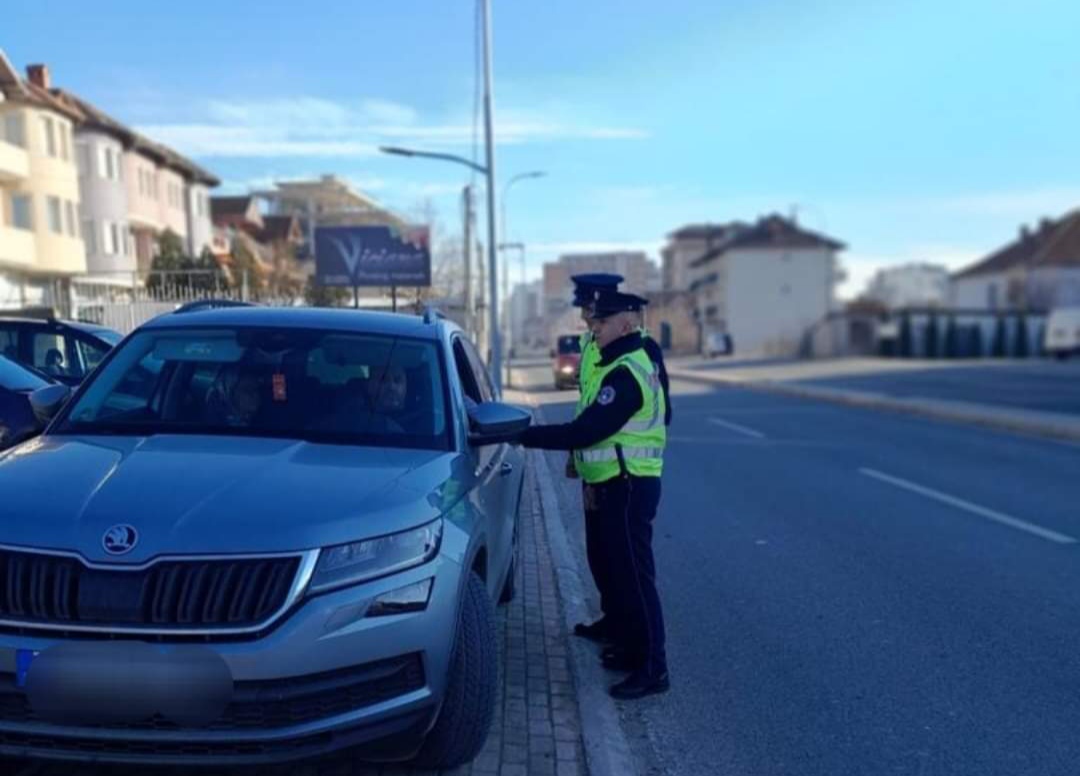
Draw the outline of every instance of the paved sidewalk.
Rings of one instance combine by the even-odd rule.
[[[586,769],[577,696],[570,669],[567,635],[548,536],[542,516],[536,476],[528,471],[520,517],[520,563],[516,598],[512,603],[499,609],[500,639],[503,656],[502,688],[493,728],[485,749],[470,765],[445,773],[463,776],[586,776]],[[80,766],[63,763],[52,765],[0,765],[0,776],[243,776],[435,776],[435,772],[396,766],[353,765],[339,757],[315,763],[250,769],[159,769]]]
[[[900,412],[942,420],[967,423],[1000,430],[1080,442],[1080,416],[948,399],[897,396],[875,391],[810,384],[804,381],[863,375],[876,375],[885,381],[890,373],[908,373],[921,369],[966,369],[971,365],[943,362],[861,359],[841,359],[817,361],[745,361],[732,363],[726,369],[723,362],[709,362],[677,360],[668,366],[669,376],[686,380],[743,387],[786,395],[872,409]],[[1007,367],[1009,362],[989,362],[990,366]]]

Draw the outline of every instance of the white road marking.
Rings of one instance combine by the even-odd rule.
[[[1076,538],[1028,522],[921,485],[868,468],[859,468],[861,474],[971,513],[990,520],[1059,544],[1070,544],[1078,542]]]
[[[745,435],[750,437],[760,439],[765,438],[765,434],[750,428],[715,417],[710,417],[708,422]]]

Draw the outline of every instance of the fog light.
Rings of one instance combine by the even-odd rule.
[[[368,617],[386,616],[424,610],[427,606],[433,584],[433,577],[426,580],[393,590],[380,596],[372,603],[367,612]]]

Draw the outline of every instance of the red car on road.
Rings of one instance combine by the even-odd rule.
[[[578,378],[580,367],[581,354],[580,345],[580,334],[567,334],[557,337],[556,347],[550,352],[553,359],[553,375],[556,389],[574,388],[578,386]]]

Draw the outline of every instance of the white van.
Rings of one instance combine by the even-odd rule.
[[[1070,355],[1080,353],[1080,307],[1070,307],[1052,310],[1047,320],[1045,333],[1044,348],[1047,353],[1063,360]]]

